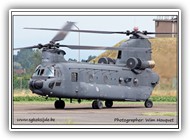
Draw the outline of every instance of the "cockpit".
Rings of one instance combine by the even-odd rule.
[[[38,66],[35,71],[33,75],[34,76],[43,76],[54,77],[55,75],[55,71],[54,73],[55,70],[53,66],[48,67],[44,67]]]
[[[55,68],[54,66],[50,66],[42,67],[40,64],[36,69],[33,75],[34,76],[43,76],[47,77],[45,76],[50,77],[59,77],[61,74],[61,72],[59,68]]]
[[[53,89],[54,86],[59,86],[61,85],[61,81],[62,73],[59,66],[55,65],[50,64],[52,65],[47,65],[45,66],[41,65],[37,66],[37,67],[34,73],[29,82],[29,88],[35,93],[40,94],[38,95],[43,95],[43,92],[45,93],[44,94],[48,94],[46,92],[42,91],[48,86],[48,88]]]

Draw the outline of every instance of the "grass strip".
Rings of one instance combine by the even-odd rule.
[[[46,101],[54,101],[58,99],[56,98],[50,98],[46,99],[45,97],[39,96],[29,96],[25,95],[27,96],[14,96],[13,99],[14,102],[24,102],[37,101],[41,101],[39,102]],[[178,99],[174,96],[152,96],[150,99],[154,102],[176,102],[177,100]],[[68,102],[71,100],[67,99],[64,99],[64,101]],[[88,102],[90,101],[91,103],[91,100],[83,100],[82,101]],[[73,99],[73,102],[77,102],[77,99]]]
[[[147,116],[176,116],[176,112],[145,112],[147,113],[142,113],[142,115]]]

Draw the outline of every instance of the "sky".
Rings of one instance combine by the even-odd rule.
[[[158,16],[30,16],[24,15],[26,16],[22,16],[16,15],[18,16],[14,16],[13,25],[13,33],[14,35],[13,40],[14,48],[31,46],[39,44],[39,43],[44,44],[49,43],[50,40],[56,35],[57,31],[27,30],[22,28],[27,27],[62,28],[68,20],[76,23],[75,24],[79,29],[83,30],[87,29],[92,30],[115,31],[123,31],[130,30],[132,31],[134,27],[138,27],[141,32],[145,30],[150,31],[155,31],[155,24],[153,20]],[[129,38],[125,35],[121,35],[113,34],[115,35],[105,34],[79,33],[74,33],[70,32],[67,37],[63,40],[58,43],[68,45],[79,45],[79,35],[80,37],[80,45],[103,46],[111,47],[120,41],[124,39]],[[80,60],[87,59],[89,55],[93,55],[97,56],[105,51],[89,50],[80,50]],[[78,60],[79,58],[78,53],[79,55],[79,50],[72,50],[65,48],[63,49],[67,52],[65,57],[67,61],[70,58]],[[75,26],[71,29],[77,29]]]

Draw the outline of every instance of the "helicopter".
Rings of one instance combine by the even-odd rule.
[[[144,102],[144,106],[147,108],[153,108],[153,102],[149,99],[153,90],[159,81],[159,75],[151,69],[154,68],[155,64],[151,57],[151,44],[148,39],[149,38],[148,34],[160,34],[155,32],[140,31],[136,28],[132,31],[127,30],[123,32],[107,31],[83,30],[71,30],[75,22],[67,22],[61,29],[45,28],[26,28],[24,29],[43,30],[58,31],[58,33],[54,36],[50,42],[44,45],[40,44],[33,46],[18,48],[14,48],[14,50],[33,48],[42,49],[42,58],[41,64],[38,65],[35,70],[29,81],[29,88],[32,92],[41,96],[58,98],[53,105],[57,109],[65,109],[65,102],[61,98],[69,98],[71,103],[73,99],[77,99],[79,104],[82,99],[93,100],[92,105],[92,109],[102,109],[103,105],[102,101],[105,101],[105,106],[110,109],[113,105],[113,101],[123,101]],[[123,34],[131,37],[128,40],[124,42],[118,47],[93,46],[73,45],[62,45],[57,43],[65,38],[69,32],[97,33],[100,34]],[[66,53],[62,48],[93,50],[114,50],[119,52],[116,59],[106,57],[100,58],[97,64],[77,62],[70,62],[65,60],[64,56]],[[162,34],[172,34],[170,33],[159,33]]]

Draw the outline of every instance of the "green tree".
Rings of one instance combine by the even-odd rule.
[[[22,69],[22,67],[20,63],[16,62],[14,62],[13,65],[14,69]]]
[[[15,61],[21,64],[23,68],[27,69],[31,66],[32,62],[32,60],[31,62],[33,50],[31,49],[21,49],[14,58],[14,62]]]
[[[97,57],[95,56],[90,55],[86,61],[88,62]]]
[[[21,68],[26,69],[26,72],[31,73],[33,72],[37,65],[39,65],[41,62],[41,51],[39,50],[26,49],[22,49],[17,53],[18,54],[13,56],[14,62],[20,63],[19,64],[23,67]]]
[[[69,58],[68,61],[78,62],[77,61],[76,59]]]
[[[33,50],[32,58],[32,62],[31,66],[28,70],[29,73],[33,73],[35,69],[41,62],[41,57],[42,55],[41,51],[37,49],[38,50]]]

